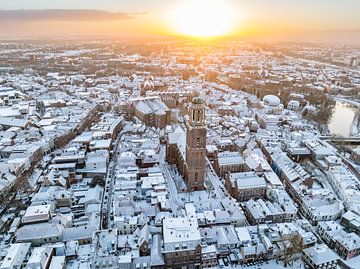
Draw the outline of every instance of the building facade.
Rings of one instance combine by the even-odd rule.
[[[163,222],[163,240],[164,246],[162,251],[164,256],[165,268],[169,268],[178,269],[183,268],[194,269],[201,268],[201,255],[202,251],[201,244],[201,237],[198,226],[197,219],[195,218],[166,218]]]

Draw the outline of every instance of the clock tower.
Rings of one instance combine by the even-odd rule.
[[[186,143],[185,164],[186,162],[185,177],[187,182],[188,190],[190,191],[203,190],[204,188],[205,171],[206,163],[206,134],[207,132],[205,120],[205,101],[201,98],[197,97],[193,99],[190,109],[190,117],[186,124]]]

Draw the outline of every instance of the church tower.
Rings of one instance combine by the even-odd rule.
[[[186,123],[186,149],[185,164],[186,162],[185,176],[187,183],[188,191],[203,190],[204,188],[205,170],[206,164],[206,133],[207,133],[205,121],[205,101],[201,98],[197,97],[193,99],[190,110],[191,110],[190,118]]]

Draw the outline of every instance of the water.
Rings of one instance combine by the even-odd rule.
[[[331,134],[340,135],[345,137],[353,135],[352,134],[352,129],[354,120],[356,115],[357,109],[356,107],[344,103],[338,102],[337,101],[332,115],[332,116],[328,125],[329,131],[330,129]]]

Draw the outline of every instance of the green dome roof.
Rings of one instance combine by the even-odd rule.
[[[192,103],[195,104],[205,104],[205,100],[203,98],[199,97],[195,97],[194,99],[193,97]]]

